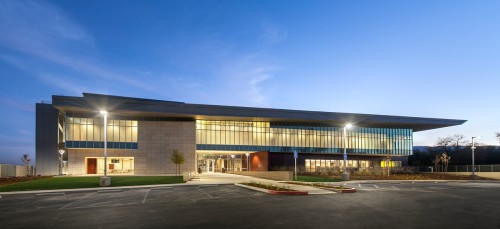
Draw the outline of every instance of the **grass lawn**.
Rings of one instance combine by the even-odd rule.
[[[67,189],[82,188],[89,188],[100,187],[100,177],[52,177],[50,178],[40,179],[22,182],[0,186],[0,192],[19,191],[42,190]],[[158,184],[166,184],[183,183],[183,176],[111,176],[111,186],[115,187],[118,186],[149,185]]]
[[[341,180],[334,178],[323,177],[311,176],[297,176],[297,181],[308,182],[337,182],[341,181]]]

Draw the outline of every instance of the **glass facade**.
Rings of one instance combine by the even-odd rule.
[[[66,148],[104,148],[104,138],[103,117],[76,117],[71,115],[67,115],[65,125],[66,126],[65,130]],[[136,120],[114,119],[108,119],[107,128],[107,148],[128,149],[138,149],[137,141],[138,123]]]
[[[196,150],[250,151],[292,152],[294,150],[301,152],[326,153],[343,153],[344,144],[343,127],[320,125],[322,124],[300,123],[252,122],[232,121],[218,121],[196,120]],[[347,130],[347,153],[354,154],[360,154],[375,155],[379,154],[402,155],[411,155],[412,151],[412,139],[413,133],[411,128],[384,128],[354,127]]]

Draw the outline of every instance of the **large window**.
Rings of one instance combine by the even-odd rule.
[[[82,117],[66,116],[66,148],[104,148],[104,136],[103,119],[99,117],[95,118],[89,117]],[[137,149],[137,140],[138,124],[136,120],[130,120],[108,119],[107,128],[107,147],[110,148],[133,149]]]
[[[344,167],[344,160],[335,160],[313,159],[305,159],[305,172],[327,172],[342,171]],[[363,171],[368,170],[374,167],[378,167],[377,161],[359,160],[347,160],[347,168],[355,168],[359,170],[359,171]],[[391,161],[391,167],[401,166],[401,161]],[[380,167],[383,167],[382,162]]]
[[[298,123],[251,122],[233,121],[217,121],[197,120],[196,125],[197,132],[196,141],[198,150],[255,151],[260,151],[269,150],[275,152],[289,152],[296,150],[303,152],[332,153],[342,153],[344,146],[344,136],[342,127],[330,126],[323,126],[318,124]],[[346,146],[349,153],[360,154],[376,154],[409,155],[412,153],[412,138],[413,134],[411,129],[399,128],[377,128],[355,127],[347,130],[347,142]]]

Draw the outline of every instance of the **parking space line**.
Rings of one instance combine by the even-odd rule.
[[[123,190],[121,189],[113,189],[111,190],[101,190],[96,192],[99,193],[110,193],[119,192],[123,192]]]
[[[152,188],[149,190],[161,190],[172,189],[172,187],[162,187],[158,188]]]
[[[150,191],[152,190],[150,189],[148,190],[147,190],[142,201],[143,204],[145,204]]]
[[[378,189],[380,188],[376,185],[372,185],[377,189]]]
[[[358,183],[358,186],[361,187],[362,187],[361,183]]]
[[[77,200],[70,203],[58,209],[60,210],[65,208],[69,206],[74,204],[75,203],[80,201],[81,200],[85,199],[89,196],[96,193],[92,192],[90,193],[89,193],[83,197],[79,199],[77,199]]]
[[[201,192],[207,195],[208,196],[213,199],[215,197],[212,196],[208,193],[198,187],[197,189]]]

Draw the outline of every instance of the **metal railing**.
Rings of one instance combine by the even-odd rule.
[[[437,167],[431,166],[408,166],[404,167],[404,170],[415,172],[472,172],[474,167],[475,172],[500,172],[500,165],[476,165],[473,167],[472,165],[450,165],[446,167],[441,165]]]

